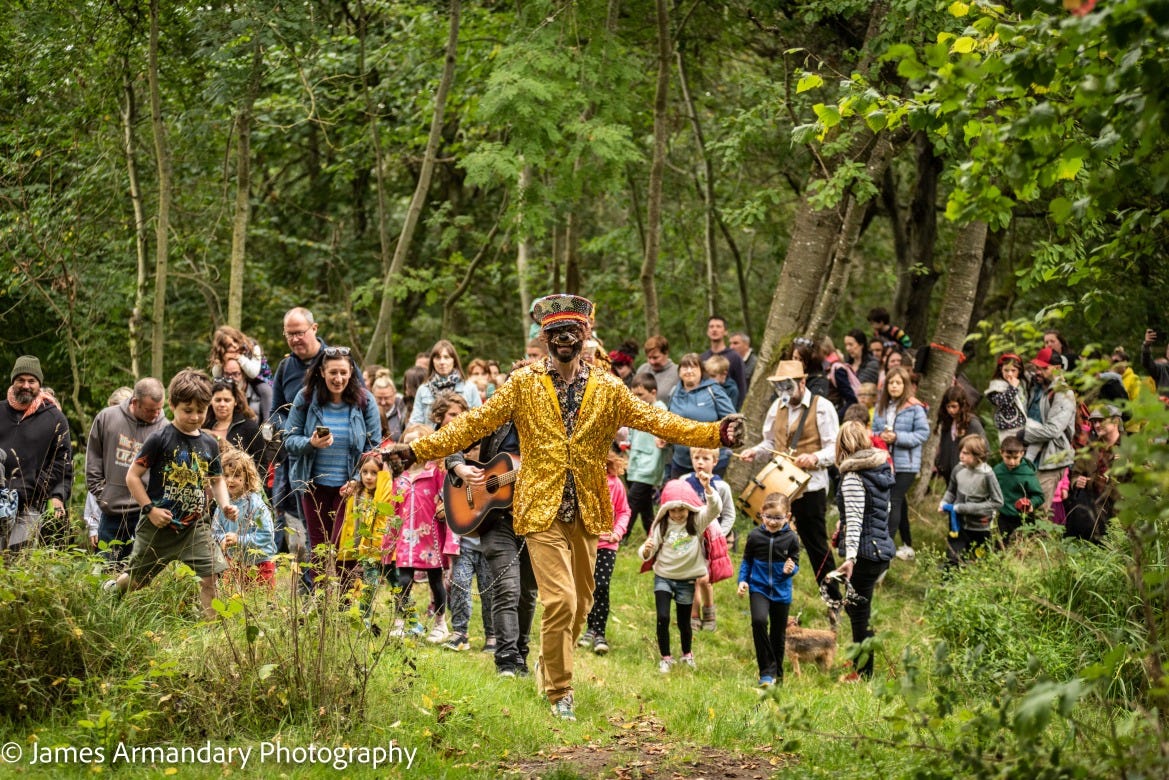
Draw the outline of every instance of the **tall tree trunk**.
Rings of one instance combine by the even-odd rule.
[[[660,250],[662,191],[666,151],[667,129],[667,119],[666,115],[672,45],[670,40],[668,6],[667,0],[655,0],[658,49],[658,67],[654,106],[654,120],[653,151],[647,196],[647,218],[645,250],[640,276],[640,280],[643,292],[646,330],[647,337],[660,332],[660,314],[655,281],[656,264]]]
[[[260,37],[256,35],[253,41],[253,55],[248,87],[236,119],[237,150],[236,191],[230,264],[227,323],[231,326],[242,329],[243,292],[245,275],[247,233],[250,217],[251,170],[250,165],[250,138],[254,105],[259,92],[263,62],[263,49]]]
[[[532,299],[529,283],[529,268],[531,253],[531,239],[526,235],[517,242],[516,269],[518,286],[521,304],[520,315],[520,332],[524,338],[521,346],[526,347],[530,319],[529,315]],[[533,176],[531,166],[525,165],[521,170],[519,182],[519,197],[522,210],[529,193]],[[516,220],[522,224],[522,215]]]
[[[444,55],[444,68],[435,97],[435,104],[422,165],[419,176],[390,265],[383,278],[381,304],[367,356],[367,361],[383,363],[393,370],[392,320],[394,305],[394,282],[404,266],[433,175],[438,146],[441,140],[446,98],[453,81],[458,39],[460,11],[460,0],[451,0],[449,30]]]
[[[716,235],[717,219],[713,178],[713,166],[706,151],[703,132],[692,96],[690,92],[683,54],[679,48],[676,54],[680,90],[684,100],[695,137],[696,146],[702,173],[700,184],[704,205],[704,234],[705,270],[707,293],[707,317],[715,315],[719,310],[717,278],[717,250]]]
[[[997,314],[997,311],[987,309],[996,303],[991,300],[990,291],[1002,254],[1002,245],[1003,233],[998,230],[988,231],[979,283],[969,322],[968,331],[973,330],[976,323],[986,318],[988,314]]]
[[[566,217],[563,247],[565,283],[564,291],[570,294],[579,294],[581,289],[581,282],[579,248],[579,239],[581,227],[581,220],[576,211],[583,208],[581,201],[577,201],[573,206]]]
[[[746,419],[747,444],[759,441],[764,417],[774,397],[767,379],[794,336],[804,332],[829,262],[830,252],[840,233],[842,222],[839,212],[834,209],[818,210],[805,200],[797,211],[788,248],[772,299],[762,338],[757,346],[758,362],[741,411]],[[726,477],[735,494],[742,490],[754,466],[732,458]]]
[[[552,290],[559,292],[564,289],[561,282],[561,267],[563,240],[563,227],[559,225],[554,225],[552,231],[552,248],[551,252],[552,262],[552,267],[551,272]]]
[[[168,264],[169,211],[172,195],[172,165],[165,123],[163,122],[159,76],[159,0],[150,0],[150,25],[148,59],[148,75],[151,109],[151,117],[158,173],[158,193],[159,205],[156,228],[155,288],[153,304],[151,375],[164,381],[164,321]]]
[[[937,203],[938,183],[943,167],[943,161],[935,152],[931,142],[925,133],[917,133],[914,138],[916,147],[915,166],[917,175],[914,192],[903,230],[907,255],[899,265],[901,270],[894,315],[916,346],[925,343],[928,335],[929,313],[934,289],[942,274],[943,270],[935,257],[937,234]]]
[[[358,63],[374,160],[377,201],[377,229],[379,241],[380,265],[383,276],[389,277],[393,263],[388,230],[388,219],[384,178],[384,167],[376,105],[370,90],[368,69],[366,63],[367,16],[364,11],[364,2],[358,0],[357,8],[358,18]]]
[[[847,191],[836,209],[817,210],[805,196],[797,210],[787,251],[773,294],[762,338],[758,347],[758,363],[741,410],[746,419],[747,444],[759,441],[762,424],[773,395],[767,379],[781,356],[781,349],[788,345],[793,337],[806,331],[834,250],[839,243],[845,215],[853,196]],[[844,160],[865,161],[869,175],[877,182],[884,176],[885,168],[880,166],[868,167],[869,159],[883,157],[882,144],[869,130],[858,130],[849,148],[831,160],[829,168]],[[875,40],[888,13],[888,0],[876,0],[871,7],[866,42]],[[742,489],[750,475],[751,466],[733,458],[726,477],[736,492]],[[861,60],[860,71],[872,58],[871,51]],[[813,176],[823,176],[826,172],[817,167]]]
[[[850,198],[847,205],[840,232],[829,261],[830,268],[806,334],[817,339],[827,334],[836,315],[847,284],[854,251],[862,231],[869,205]],[[866,165],[866,172],[873,181],[880,181],[893,156],[893,144],[887,135],[883,134],[876,138],[876,143]]]
[[[134,145],[134,129],[137,122],[137,102],[130,70],[128,55],[123,55],[123,88],[125,101],[122,112],[123,136],[131,203],[134,215],[134,230],[136,257],[136,279],[133,308],[128,322],[129,350],[132,377],[136,380],[142,376],[141,356],[143,315],[146,295],[147,265],[147,232],[141,186]]]
[[[918,387],[917,397],[931,409],[936,409],[944,393],[952,384],[958,363],[958,355],[967,335],[982,268],[987,236],[986,222],[975,221],[963,225],[955,238],[952,257],[948,270],[946,288],[932,342],[946,349],[931,348],[927,370]],[[939,439],[939,432],[935,425],[922,451],[922,471],[928,475],[932,467]],[[928,490],[929,479],[920,479],[914,493],[919,502]]]

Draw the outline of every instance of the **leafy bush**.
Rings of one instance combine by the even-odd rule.
[[[365,627],[359,608],[352,603],[335,578],[321,578],[319,591],[310,598],[298,594],[294,577],[281,574],[282,590],[275,598],[264,587],[222,597],[214,603],[220,619],[206,630],[190,633],[167,649],[165,657],[183,671],[160,681],[160,713],[168,732],[193,735],[250,733],[267,735],[289,724],[310,725],[319,734],[344,734],[364,717],[368,684],[375,671],[385,661],[402,668],[408,663],[400,643],[377,637]]]
[[[87,680],[126,673],[148,662],[153,654],[152,630],[158,630],[162,618],[156,610],[118,610],[118,600],[100,589],[106,577],[99,560],[78,551],[34,549],[15,556],[0,557],[0,635],[4,650],[0,655],[0,710],[19,720],[35,719],[80,694]]]

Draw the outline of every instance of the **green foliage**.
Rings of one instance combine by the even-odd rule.
[[[129,671],[129,677],[143,679],[155,674],[146,668],[153,651],[151,636],[163,620],[155,611],[131,611],[117,619],[117,601],[99,589],[106,577],[98,560],[76,551],[63,552],[38,548],[15,556],[0,556],[0,636],[4,636],[4,651],[0,656],[0,673],[7,682],[0,689],[0,710],[18,720],[42,718],[57,707],[73,702],[96,679]]]
[[[158,720],[183,733],[270,733],[289,723],[311,724],[320,734],[344,734],[365,718],[369,680],[388,659],[400,675],[401,653],[390,648],[386,638],[378,639],[365,628],[355,595],[343,593],[338,579],[322,577],[317,594],[305,597],[297,593],[297,577],[285,579],[282,572],[281,580],[289,585],[276,599],[263,587],[239,593],[226,592],[213,604],[220,619],[208,630],[187,633],[167,649],[164,658],[184,669],[184,674],[170,677],[160,688]]]

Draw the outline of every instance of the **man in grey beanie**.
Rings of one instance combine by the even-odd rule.
[[[18,510],[14,520],[0,523],[0,550],[15,550],[35,544],[41,537],[41,522],[47,508],[51,510],[52,526],[57,542],[65,542],[65,508],[68,502],[73,476],[71,441],[68,422],[54,400],[42,390],[43,374],[39,358],[25,354],[16,360],[11,373],[11,383],[6,399],[0,402],[0,449],[6,453],[5,466],[8,486],[17,492]]]

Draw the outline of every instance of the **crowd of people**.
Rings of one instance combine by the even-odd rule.
[[[737,519],[734,497],[723,478],[733,456],[757,466],[781,458],[807,477],[798,492],[769,491],[744,546],[736,592],[748,597],[760,686],[783,680],[786,625],[802,549],[834,621],[843,608],[856,643],[870,637],[873,593],[893,560],[915,561],[908,495],[923,471],[946,485],[938,510],[948,521],[947,566],[957,566],[1007,543],[1038,517],[1048,517],[1074,537],[1100,543],[1116,507],[1116,447],[1128,428],[1127,403],[1143,392],[1169,394],[1169,365],[1152,351],[1160,334],[1148,330],[1141,347],[1142,379],[1119,347],[1094,380],[1092,397],[1077,397],[1071,380],[1086,362],[1053,330],[1033,357],[997,355],[993,379],[982,393],[959,375],[932,411],[915,394],[925,359],[882,308],[869,312],[870,331],[849,330],[840,355],[831,339],[797,339],[767,377],[775,396],[762,422],[760,443],[736,453],[745,432],[739,411],[759,364],[748,337],[714,316],[707,321],[707,349],[672,360],[669,342],[659,335],[606,352],[595,336],[593,303],[575,295],[549,295],[533,304],[531,341],[509,373],[482,357],[463,363],[453,342],[440,339],[405,372],[400,388],[385,367],[357,365],[349,348],[326,343],[311,312],[295,307],[282,320],[288,351],[273,372],[259,342],[226,325],[214,331],[207,370],[184,369],[164,384],[153,377],[114,392],[91,426],[85,448],[85,540],[112,570],[106,587],[114,593],[145,586],[172,560],[184,561],[200,578],[200,602],[209,618],[217,587],[273,587],[280,552],[301,562],[303,591],[311,594],[329,572],[358,600],[369,631],[424,639],[456,652],[470,649],[473,583],[477,583],[484,643],[502,677],[535,676],[556,717],[574,720],[573,653],[609,653],[610,583],[619,553],[636,525],[646,534],[637,552],[653,575],[660,673],[696,666],[694,632],[718,630],[713,584],[732,576],[727,550]],[[48,388],[38,358],[17,357],[0,420],[0,547],[9,554],[36,543],[68,544],[73,461],[69,424]],[[529,642],[537,599],[544,605],[539,656],[529,667]],[[874,659],[863,655],[845,679],[870,677]],[[923,463],[923,446],[935,430],[940,438],[933,463]],[[443,489],[477,498],[448,507]],[[681,655],[671,652],[671,611],[677,623]],[[384,606],[376,597],[383,583],[394,592]],[[416,582],[427,584],[428,595],[411,597]],[[976,411],[985,396],[989,425]],[[839,520],[827,526],[832,500]]]

